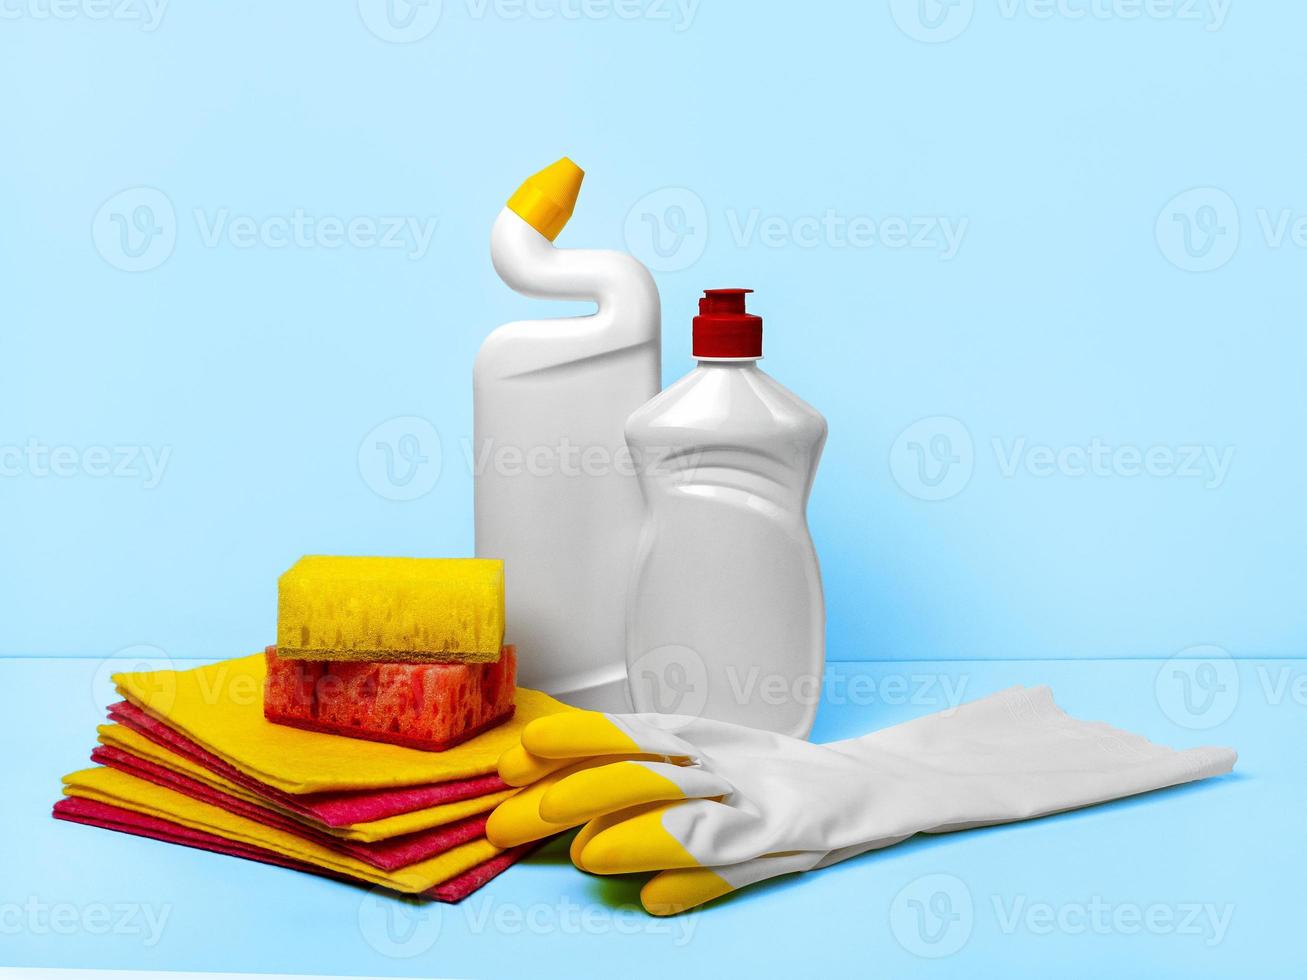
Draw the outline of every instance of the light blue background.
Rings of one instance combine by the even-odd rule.
[[[140,477],[39,476],[27,467],[0,479],[0,653],[93,656],[148,643],[177,658],[230,656],[259,648],[273,636],[276,576],[304,552],[451,555],[471,553],[471,479],[461,453],[470,431],[470,365],[481,339],[499,322],[554,310],[514,295],[496,279],[486,254],[490,222],[521,178],[566,152],[589,170],[580,206],[559,244],[632,249],[656,267],[665,307],[665,379],[686,372],[693,301],[704,286],[748,285],[767,324],[767,369],[827,414],[832,432],[810,510],[827,586],[832,659],[1164,657],[1196,644],[1218,644],[1237,656],[1286,657],[1305,649],[1303,400],[1302,245],[1262,230],[1307,211],[1301,112],[1307,7],[1289,3],[1138,5],[1131,0],[964,0],[915,20],[915,1],[800,5],[700,0],[691,17],[647,0],[626,20],[603,3],[574,19],[546,0],[514,19],[512,7],[448,0],[431,32],[401,44],[380,40],[373,3],[172,3],[157,26],[93,17],[93,2],[53,19],[38,0],[7,0],[0,26],[0,195],[0,445],[57,447],[143,446],[172,453],[157,488]],[[419,258],[391,248],[204,244],[204,227],[225,215],[262,221],[299,210],[318,219],[398,216],[439,223]],[[1121,460],[1102,474],[1003,472],[1016,446],[1071,449],[1105,446],[1234,452],[1224,479],[1130,474]],[[404,502],[373,491],[358,451],[375,426],[409,415],[429,420],[440,435],[444,469],[430,494]],[[149,271],[123,272],[109,209],[133,217],[138,186],[161,190],[175,218],[173,253]],[[897,241],[896,218],[966,224],[955,256]],[[941,501],[916,476],[917,444],[953,459]],[[875,221],[874,241],[841,246],[842,232]]]

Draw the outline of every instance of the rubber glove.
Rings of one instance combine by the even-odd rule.
[[[768,877],[825,866],[923,832],[936,833],[1032,818],[1225,773],[1232,769],[1237,755],[1228,748],[1198,748],[1178,752],[1105,725],[1071,719],[1056,706],[1049,688],[1016,688],[858,738],[823,745],[707,719],[651,714],[570,713],[536,720],[524,728],[521,743],[500,757],[500,776],[511,784],[528,787],[493,811],[486,833],[496,846],[509,847],[584,824],[570,851],[577,868],[599,874],[661,871],[642,890],[642,903],[652,914],[672,914]]]

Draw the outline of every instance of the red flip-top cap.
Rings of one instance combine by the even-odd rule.
[[[700,358],[758,358],[762,356],[762,318],[746,312],[746,294],[751,293],[752,289],[705,289],[705,295],[699,301],[699,315],[693,319],[693,356]]]

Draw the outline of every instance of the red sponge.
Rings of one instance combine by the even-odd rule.
[[[269,722],[433,751],[445,750],[509,718],[514,710],[516,659],[514,646],[505,646],[496,663],[422,664],[292,660],[278,657],[275,647],[268,647],[264,713]]]

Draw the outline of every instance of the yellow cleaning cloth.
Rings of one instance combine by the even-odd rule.
[[[490,559],[435,559],[305,556],[279,579],[277,654],[283,658],[340,661],[493,663],[499,659],[505,630],[504,562]]]
[[[300,815],[286,810],[245,788],[163,747],[126,727],[115,723],[98,727],[99,743],[123,750],[158,765],[201,782],[212,788],[255,804],[273,809],[316,829],[350,841],[373,842],[436,827],[491,810],[518,791],[513,789],[464,800],[439,805],[386,818],[333,828],[315,821],[307,821]]]
[[[406,893],[421,893],[488,860],[502,852],[483,838],[471,841],[427,860],[393,872],[386,872],[307,840],[239,816],[114,769],[102,767],[75,772],[63,778],[65,794],[127,809],[245,844],[268,849],[286,857]]]
[[[519,688],[515,694],[516,712],[512,719],[444,752],[431,752],[271,724],[263,717],[262,700],[266,666],[263,653],[184,671],[156,671],[114,675],[120,695],[244,773],[292,794],[414,786],[495,773],[499,755],[520,741],[522,730],[533,719],[573,709],[540,692]]]

